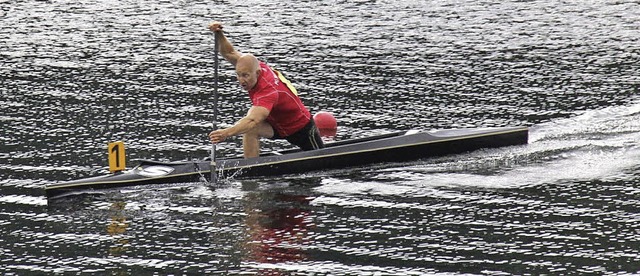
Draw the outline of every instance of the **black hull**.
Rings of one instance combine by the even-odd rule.
[[[289,150],[276,154],[269,154],[250,159],[237,158],[217,160],[216,168],[219,175],[238,178],[302,173],[312,171],[362,166],[379,163],[411,161],[426,158],[466,152],[484,148],[491,148],[526,144],[528,139],[528,129],[524,127],[445,130],[430,132],[400,132],[359,139],[349,140],[328,144],[326,148],[312,151]],[[83,189],[101,189],[137,185],[196,182],[203,178],[210,179],[211,169],[210,161],[169,162],[143,161],[138,166],[124,173],[114,174],[49,185],[45,188],[48,197],[54,196]]]

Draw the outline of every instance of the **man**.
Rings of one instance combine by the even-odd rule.
[[[279,139],[285,139],[304,150],[322,149],[324,146],[318,130],[309,111],[300,100],[295,89],[280,73],[272,69],[252,55],[241,53],[235,49],[225,36],[222,30],[223,26],[220,22],[212,22],[209,26],[210,30],[214,32],[219,42],[219,51],[225,59],[235,66],[238,81],[242,88],[247,91],[252,102],[252,106],[244,117],[239,120],[231,127],[213,131],[208,135],[212,143],[219,143],[229,137],[242,134],[245,159],[259,156],[260,146],[260,138]]]

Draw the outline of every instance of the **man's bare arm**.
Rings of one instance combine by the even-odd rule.
[[[211,142],[216,143],[222,142],[227,138],[233,136],[243,134],[256,127],[262,122],[266,120],[269,115],[269,111],[267,108],[259,106],[252,106],[249,110],[246,116],[237,121],[233,126],[228,128],[212,131],[209,135]]]
[[[223,25],[219,22],[215,21],[209,24],[209,29],[214,32],[219,42],[219,50],[222,56],[228,61],[235,66],[242,53],[236,50],[226,37],[223,32]]]

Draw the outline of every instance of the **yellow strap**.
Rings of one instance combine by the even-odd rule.
[[[298,96],[298,93],[296,89],[291,82],[284,77],[279,71],[274,69],[278,77],[290,90],[294,95]]]

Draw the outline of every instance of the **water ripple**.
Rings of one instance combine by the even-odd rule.
[[[409,1],[225,1],[62,1],[20,1],[0,6],[0,126],[0,243],[0,274],[287,274],[291,275],[558,274],[633,274],[638,272],[638,188],[640,113],[638,102],[640,51],[640,10],[636,1],[547,2]],[[236,181],[230,178],[216,185],[194,183],[113,189],[47,202],[41,187],[55,182],[106,173],[106,143],[125,140],[129,159],[187,160],[210,155],[207,137],[213,114],[213,36],[204,28],[211,19],[224,21],[228,37],[242,52],[251,52],[287,74],[312,112],[331,111],[339,122],[338,140],[402,130],[524,125],[531,126],[529,145],[486,150],[407,163],[309,173],[303,175]],[[237,84],[232,65],[222,61],[219,83],[219,125],[229,125],[245,114],[249,103]],[[218,146],[220,157],[241,154],[240,139]],[[287,148],[286,143],[269,142],[264,149]]]

